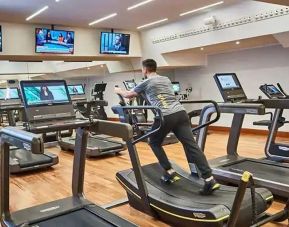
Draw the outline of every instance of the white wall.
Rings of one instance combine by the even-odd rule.
[[[193,87],[193,91],[191,97],[192,100],[197,99],[212,99],[218,101],[223,101],[213,77],[214,73],[230,72],[235,72],[237,75],[246,93],[249,98],[256,98],[260,95],[265,96],[259,89],[259,85],[267,83],[272,83],[276,84],[278,81],[289,93],[289,49],[285,49],[280,46],[272,46],[270,47],[266,47],[240,51],[236,52],[220,54],[209,56],[208,61],[208,66],[204,67],[185,69],[179,69],[175,71],[175,79],[181,82],[182,86],[185,88],[191,86]],[[252,121],[267,118],[267,116],[249,116],[245,117],[244,128],[259,128],[254,126],[252,125]],[[216,125],[225,126],[229,126],[231,122],[231,115],[226,115],[224,114]],[[281,128],[282,131],[289,131],[289,126],[288,124]],[[289,119],[288,109],[284,114],[287,119]],[[265,127],[258,127],[262,129]]]

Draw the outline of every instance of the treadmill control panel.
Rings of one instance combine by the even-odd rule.
[[[281,92],[275,85],[271,84],[267,85],[269,84],[266,84],[262,85],[258,88],[270,99],[282,99],[286,98],[286,95]]]
[[[248,98],[247,97],[235,73],[219,73],[214,75],[214,78],[220,91],[223,98],[225,102],[238,102],[242,100],[246,100]]]

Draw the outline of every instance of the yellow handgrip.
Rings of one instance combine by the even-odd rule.
[[[249,180],[252,176],[252,174],[250,172],[246,171],[245,171],[242,176],[241,180],[244,182],[248,182]]]

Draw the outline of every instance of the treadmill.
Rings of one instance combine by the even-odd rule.
[[[131,206],[156,218],[158,218],[172,226],[194,226],[198,227],[229,226],[259,226],[267,222],[274,220],[282,221],[289,217],[287,208],[270,217],[264,213],[272,202],[273,196],[267,189],[259,188],[252,192],[255,197],[252,201],[250,190],[245,188],[249,185],[241,180],[239,188],[223,186],[211,196],[200,196],[199,191],[203,184],[203,181],[188,173],[183,170],[174,163],[173,166],[177,173],[179,180],[171,184],[165,184],[160,181],[163,171],[158,163],[141,166],[137,151],[135,145],[140,141],[158,131],[161,127],[163,120],[161,110],[155,107],[143,106],[113,106],[114,113],[118,114],[122,122],[129,122],[130,114],[133,110],[153,110],[160,119],[160,127],[147,133],[140,138],[134,139],[127,141],[128,150],[132,164],[132,169],[121,171],[117,173],[116,177],[127,193],[128,201]],[[215,119],[195,129],[199,129],[216,121],[219,116]],[[244,191],[241,197],[240,191]],[[123,201],[119,205],[124,205]],[[255,214],[252,216],[253,209]]]
[[[263,115],[266,113],[266,109],[289,109],[289,99],[264,99],[254,100],[244,99],[244,92],[236,74],[232,73],[233,74],[216,74],[215,79],[222,95],[224,99],[228,103],[219,103],[219,111],[222,113],[228,113],[233,114],[233,118],[229,134],[227,146],[227,155],[209,161],[212,167],[214,176],[219,180],[223,182],[236,184],[240,176],[240,171],[246,170],[251,172],[254,176],[256,186],[268,188],[273,194],[286,198],[289,198],[289,170],[289,165],[287,164],[271,160],[266,157],[260,159],[256,159],[239,156],[238,151],[238,144],[245,115],[250,114]],[[206,123],[217,110],[212,106],[208,106],[203,109],[200,120],[200,124]],[[200,130],[197,140],[198,144],[203,151],[205,147],[208,127],[205,127]],[[243,97],[238,103],[236,97]]]
[[[10,154],[10,173],[13,174],[21,173],[29,171],[42,169],[50,167],[55,165],[59,163],[58,156],[52,153],[48,152],[41,154],[33,154],[32,152],[28,152],[22,149],[11,149]],[[0,112],[5,111],[8,116],[8,121],[10,126],[16,126],[15,116],[14,115],[14,111],[17,110],[24,111],[23,106],[20,97],[18,88],[14,87],[8,90],[5,88],[0,88]],[[5,100],[6,94],[3,99],[3,94],[5,94],[8,93],[10,98]]]
[[[86,150],[86,155],[88,158],[100,156],[110,154],[117,154],[122,151],[126,150],[126,145],[124,142],[116,140],[107,136],[97,135],[91,133],[88,139],[88,144]],[[106,105],[107,107],[107,102],[102,100],[92,100],[88,101],[85,97],[85,92],[84,88],[82,84],[76,85],[68,85],[69,94],[76,110],[82,114],[84,118],[91,119],[96,119],[93,113],[92,108],[97,108],[98,106],[102,106]],[[59,140],[59,145],[63,151],[73,151],[75,147],[75,139],[77,139],[73,136],[64,138],[60,137]]]
[[[284,124],[289,123],[283,116],[284,109],[280,107],[275,109],[270,120],[263,120],[252,123],[255,125],[262,126],[267,126],[269,130],[268,134],[265,148],[265,152],[267,159],[273,160],[277,161],[282,162],[282,161],[287,162],[289,161],[289,145],[284,143],[276,142],[277,133],[279,128],[283,126]],[[277,83],[277,87],[272,84],[265,84],[260,86],[259,89],[270,99],[289,99],[289,95],[287,94],[279,83]]]
[[[106,133],[115,136],[119,136],[125,140],[130,138],[132,128],[128,125],[112,122],[96,120],[92,122],[88,120],[79,120],[75,119],[75,115],[67,89],[65,81],[22,81],[20,82],[25,104],[25,109],[27,116],[30,121],[29,125],[31,130],[36,133],[42,133],[44,130],[49,131],[54,131],[72,129],[76,129],[77,139],[73,165],[72,186],[72,196],[62,199],[10,213],[9,208],[9,168],[8,161],[9,145],[13,145],[23,149],[30,148],[33,153],[38,154],[43,153],[43,142],[41,136],[37,135],[14,128],[5,128],[0,131],[1,141],[1,169],[0,173],[1,181],[1,226],[6,227],[26,226],[49,227],[63,226],[76,227],[82,226],[85,227],[105,227],[109,226],[126,227],[136,226],[101,207],[94,204],[86,199],[83,193],[85,164],[85,151],[87,143],[87,138],[90,130],[101,133]],[[54,98],[41,99],[40,90],[43,85],[52,92]],[[48,120],[44,124],[44,120]]]

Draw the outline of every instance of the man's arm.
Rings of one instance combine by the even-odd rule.
[[[137,95],[139,94],[134,91],[127,91],[117,87],[116,86],[114,90],[116,94],[120,94],[122,97],[130,99],[139,96]]]

